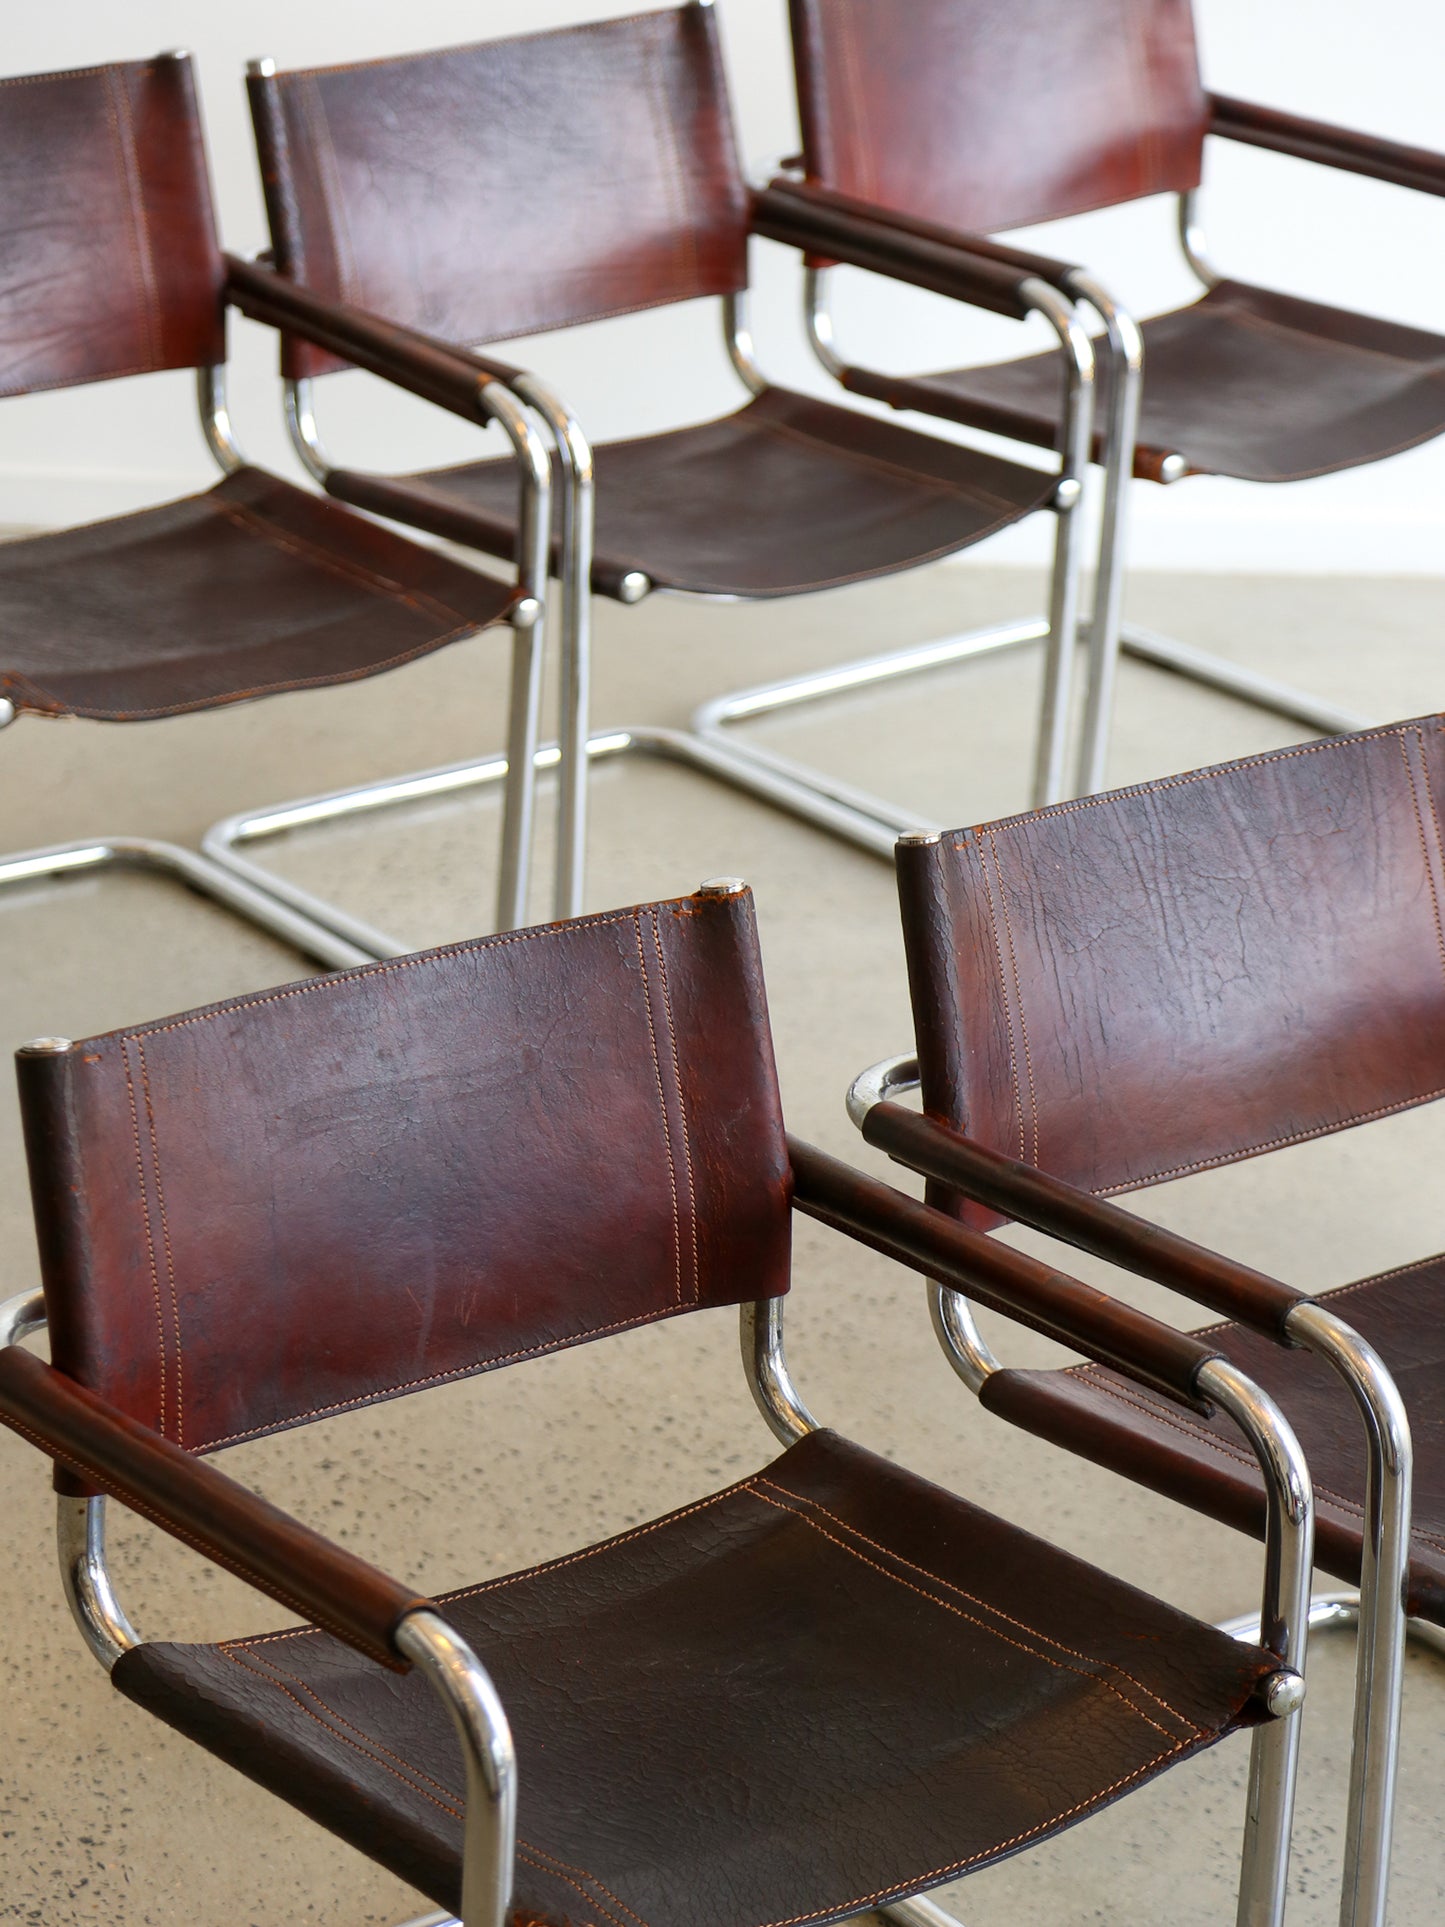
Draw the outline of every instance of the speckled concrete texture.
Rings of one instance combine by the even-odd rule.
[[[738,1371],[734,1318],[710,1312],[232,1451],[226,1469],[401,1576],[437,1590],[571,1549],[710,1491],[772,1456]],[[419,1910],[417,1896],[115,1696],[69,1623],[56,1580],[47,1471],[29,1447],[0,1434],[0,1921],[56,1927],[390,1923]],[[1006,1429],[979,1413],[935,1350],[917,1283],[813,1227],[800,1229],[792,1318],[794,1371],[817,1413],[867,1443],[1209,1619],[1246,1609],[1257,1595],[1261,1560],[1254,1545]],[[598,908],[687,890],[709,874],[740,873],[755,885],[787,1111],[793,1130],[856,1155],[841,1097],[854,1072],[910,1040],[890,869],[694,775],[636,759],[597,771],[589,904]],[[497,747],[505,651],[486,637],[369,684],[132,729],[26,721],[0,739],[6,847],[117,830],[193,838],[226,811]],[[4,1047],[46,1031],[76,1036],[301,975],[290,953],[171,885],[114,876],[28,890],[0,901]],[[598,610],[596,722],[683,722],[693,702],[719,690],[1036,608],[1043,586],[1026,573],[943,567],[796,603],[746,608],[653,603]],[[1151,1213],[1303,1285],[1331,1284],[1438,1249],[1445,1110],[1439,1107],[1150,1193]],[[972,1927],[1230,1923],[1246,1750],[1236,1741],[1063,1836],[942,1896]],[[1384,720],[1441,705],[1445,582],[1141,577],[1132,587],[1134,617],[1302,682]],[[1038,654],[1022,653],[754,726],[762,740],[832,767],[952,825],[1024,805]],[[472,799],[277,842],[265,859],[417,946],[483,930],[492,892],[495,802]],[[1128,782],[1288,742],[1300,731],[1159,672],[1124,669],[1111,775]],[[1353,1653],[1341,1639],[1315,1651],[1293,1886],[1292,1927],[1334,1921]],[[114,1530],[117,1582],[143,1632],[206,1638],[285,1623],[266,1601],[123,1517]],[[1445,1778],[1445,1665],[1411,1656],[1392,1921],[1407,1927],[1445,1918],[1438,1789]],[[11,1101],[0,1102],[0,1213],[7,1294],[31,1284],[36,1268],[19,1137]],[[1053,1357],[1044,1342],[990,1320],[992,1342],[1019,1362]],[[1188,1324],[1189,1309],[1126,1283],[1128,1295]],[[546,915],[546,874],[539,861],[534,909]]]

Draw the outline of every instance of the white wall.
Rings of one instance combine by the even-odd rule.
[[[240,75],[247,57],[270,53],[284,66],[360,58],[555,25],[622,10],[623,0],[412,0],[402,9],[392,0],[249,0],[244,6],[197,0],[72,0],[47,6],[10,7],[3,59],[7,72],[40,71],[188,46],[197,54],[225,240],[243,252],[265,245],[265,228]],[[1208,154],[1206,214],[1213,252],[1228,273],[1427,327],[1445,325],[1445,202],[1217,141]],[[1202,479],[1173,490],[1134,489],[1134,550],[1137,566],[1445,573],[1445,441],[1363,471],[1275,489]],[[1432,0],[1196,0],[1207,83],[1219,89],[1430,147],[1445,148],[1445,9]],[[47,525],[115,511],[205,483],[211,471],[189,416],[189,377],[169,375],[6,402],[0,422],[0,523]],[[524,355],[562,385],[597,438],[700,417],[728,407],[737,394],[708,311],[689,308],[616,321],[527,345]],[[838,287],[845,346],[858,358],[900,368],[950,365],[970,357],[1014,352],[1018,327],[855,276]],[[1193,284],[1172,246],[1172,204],[1160,201],[1059,224],[1034,236],[1052,253],[1087,262],[1139,313],[1189,297]],[[746,160],[758,169],[796,144],[783,0],[719,0]],[[474,432],[352,374],[322,385],[327,437],[342,453],[383,467],[466,457]],[[781,381],[827,393],[797,328],[797,267],[781,249],[757,247],[755,325],[766,366]],[[233,415],[254,457],[295,474],[280,428],[273,346],[264,332],[234,319]],[[980,561],[1039,555],[1045,531],[1026,526],[974,553]]]

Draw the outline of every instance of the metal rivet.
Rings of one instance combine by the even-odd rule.
[[[651,580],[645,573],[638,571],[630,571],[623,576],[619,584],[619,599],[626,604],[632,604],[641,600],[650,593],[652,586]]]
[[[1306,1681],[1299,1673],[1289,1669],[1280,1669],[1264,1683],[1263,1696],[1267,1710],[1273,1717],[1282,1718],[1298,1712],[1306,1697]]]
[[[0,729],[15,721],[16,713],[15,704],[9,699],[0,697]]]
[[[248,74],[256,77],[269,78],[276,74],[277,68],[275,60],[270,57],[261,57],[247,61],[246,70]]]
[[[1073,477],[1066,477],[1059,481],[1054,492],[1053,505],[1058,510],[1071,510],[1077,505],[1083,495],[1082,485],[1078,479]]]
[[[698,886],[696,894],[714,896],[731,896],[745,893],[749,887],[744,879],[724,876],[706,880]]]
[[[1164,458],[1160,465],[1161,481],[1167,484],[1175,482],[1185,477],[1188,472],[1188,462],[1181,454],[1173,453]]]
[[[513,607],[510,619],[515,628],[524,629],[534,627],[542,615],[542,606],[538,599],[533,597],[522,597]]]
[[[943,833],[937,830],[917,829],[901,833],[896,841],[899,846],[922,847],[936,845],[941,842]]]
[[[39,1055],[62,1054],[73,1048],[73,1041],[68,1038],[56,1036],[43,1036],[32,1039],[20,1046],[17,1055]]]

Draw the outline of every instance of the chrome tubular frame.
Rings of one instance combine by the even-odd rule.
[[[503,834],[496,900],[496,927],[509,930],[525,922],[532,842],[551,521],[551,469],[546,442],[533,416],[531,399],[485,373],[477,378],[478,417],[498,422],[519,464],[519,511],[516,561],[519,595],[511,616],[514,638],[506,756],[466,767],[485,771],[482,781],[504,781]],[[232,847],[244,822],[252,836],[372,809],[433,791],[436,771],[331,792],[326,812],[316,813],[317,799],[305,799],[222,820],[208,831],[202,846],[208,861],[308,922],[322,925],[351,949],[350,963],[400,955],[405,947],[345,911],[247,861]],[[332,468],[317,425],[312,381],[305,379],[285,382],[285,417],[294,449],[312,477],[324,487]],[[560,451],[571,517],[584,483],[590,499],[591,453],[579,432],[567,435]],[[585,708],[587,639],[584,615],[580,637],[580,671],[570,676],[570,686]],[[591,537],[590,517],[582,528],[568,525],[569,556],[583,553]],[[564,696],[564,729],[573,726],[573,712]],[[571,647],[579,647],[576,629],[570,631]],[[558,420],[569,420],[558,403]]]
[[[1144,343],[1138,323],[1095,278],[1076,270],[1068,276],[1071,291],[1097,313],[1105,328],[1113,375],[1108,420],[1103,438],[1104,485],[1097,570],[1089,632],[1087,689],[1079,743],[1074,793],[1087,796],[1104,787],[1121,627],[1127,533],[1126,510],[1133,469],[1143,377]]]
[[[595,473],[592,449],[576,416],[556,391],[529,372],[516,379],[515,392],[536,411],[551,433],[558,455],[563,490],[559,717],[560,785],[553,915],[559,919],[580,915],[584,899],[587,823],[587,792],[591,662],[591,584],[595,513]]]
[[[1275,1717],[1255,1728],[1251,1754],[1245,1833],[1237,1911],[1237,1927],[1280,1927],[1284,1914],[1299,1753],[1299,1709],[1303,1703],[1314,1536],[1314,1501],[1308,1468],[1294,1433],[1273,1401],[1225,1359],[1211,1359],[1199,1370],[1197,1390],[1229,1415],[1248,1439],[1264,1474],[1267,1502],[1265,1574],[1260,1618],[1264,1645],[1279,1659],[1282,1670],[1267,1683],[1266,1704]]]
[[[1366,1437],[1366,1469],[1361,1586],[1358,1592],[1314,1596],[1308,1603],[1308,1623],[1314,1630],[1359,1626],[1349,1798],[1340,1927],[1384,1927],[1398,1758],[1404,1646],[1407,1635],[1445,1653],[1445,1628],[1406,1618],[1404,1600],[1410,1545],[1413,1452],[1408,1417],[1396,1385],[1372,1346],[1325,1305],[1304,1299],[1289,1314],[1285,1326],[1291,1341],[1321,1357],[1341,1377],[1361,1415]],[[966,1299],[930,1283],[935,1329],[955,1371],[975,1393],[997,1362],[978,1335]],[[917,1057],[901,1055],[874,1065],[856,1077],[847,1094],[848,1115],[857,1127],[876,1104],[918,1088]],[[1224,1622],[1221,1629],[1251,1645],[1261,1642],[1261,1620],[1255,1614]]]
[[[235,436],[227,401],[227,369],[223,362],[215,366],[199,368],[196,372],[197,404],[201,427],[208,449],[224,474],[235,473],[245,465],[245,457]]]
[[[1384,1927],[1398,1755],[1406,1621],[1404,1601],[1410,1546],[1413,1451],[1408,1418],[1396,1385],[1371,1345],[1323,1305],[1307,1302],[1294,1307],[1285,1324],[1290,1337],[1328,1362],[1347,1385],[1364,1422],[1367,1448],[1362,1568],[1358,1610],[1359,1628],[1348,1817],[1340,1915],[1341,1927]]]
[[[1135,624],[1122,624],[1119,645],[1129,656],[1181,675],[1255,707],[1262,708],[1324,735],[1353,733],[1373,727],[1376,721],[1219,656]],[[1200,190],[1182,193],[1176,207],[1179,244],[1189,266],[1206,290],[1217,286],[1222,278],[1210,257],[1200,216]],[[1084,755],[1092,759],[1090,790],[1104,785],[1103,762],[1108,724],[1106,711],[1094,724],[1094,733],[1084,735]],[[1190,472],[1183,456],[1173,453],[1164,459],[1161,480],[1167,484],[1183,479]],[[1124,566],[1122,527],[1115,532],[1116,554],[1107,558],[1101,550],[1101,566],[1123,576]],[[1109,692],[1101,692],[1101,705]]]
[[[1094,362],[1092,345],[1071,303],[1042,281],[1029,280],[1023,290],[1028,306],[1051,322],[1064,353],[1067,400],[1060,471],[1053,506],[1059,520],[1048,618],[1007,624],[725,694],[697,708],[690,723],[696,735],[737,759],[740,785],[757,788],[749,772],[766,773],[818,798],[818,810],[804,812],[815,822],[874,854],[889,854],[898,834],[918,823],[918,815],[841,780],[759,746],[728,741],[728,724],[1043,638],[1048,646],[1032,792],[1036,802],[1059,800],[1065,792],[1065,768],[1073,646],[1077,631],[1083,521],[1077,513],[1092,442]],[[834,350],[824,271],[805,271],[805,315],[810,339],[823,367],[836,376],[844,366]],[[731,303],[725,312],[725,330],[735,367],[754,393],[763,383],[741,313]]]
[[[123,1652],[141,1642],[114,1593],[105,1559],[105,1499],[60,1497],[57,1502],[57,1543],[64,1595],[87,1645],[108,1673]],[[0,1305],[0,1350],[46,1327],[47,1319],[43,1292],[35,1290],[16,1295]],[[69,1039],[33,1039],[26,1049],[50,1051],[69,1048]]]
[[[398,1651],[417,1665],[448,1709],[463,1750],[467,1788],[460,1922],[463,1927],[505,1927],[513,1882],[516,1830],[517,1768],[511,1734],[503,1705],[487,1672],[468,1644],[436,1612],[422,1609],[406,1614],[397,1626],[394,1638]]]
[[[783,1327],[784,1299],[770,1298],[740,1306],[740,1343],[745,1374],[756,1405],[772,1433],[787,1448],[818,1428],[818,1423],[802,1399],[792,1379],[785,1355]]]

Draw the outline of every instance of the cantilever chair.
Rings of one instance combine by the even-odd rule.
[[[515,769],[505,811],[498,918],[506,926],[524,921],[549,486],[542,435],[524,406],[486,370],[337,309],[322,336],[386,378],[474,421],[499,420],[516,453],[503,467],[522,503],[523,558],[514,583],[487,577],[244,463],[225,402],[225,312],[233,304],[275,324],[275,283],[290,331],[310,328],[289,286],[261,269],[227,261],[218,244],[192,65],[184,53],[149,60],[7,80],[0,136],[0,394],[12,395],[168,369],[196,369],[203,431],[225,478],[209,492],[93,525],[0,545],[0,724],[23,714],[139,722],[377,674],[490,624],[509,623],[516,634],[511,739]],[[328,964],[357,963],[375,954],[370,931],[354,940],[190,850],[149,839],[121,836],[0,857],[0,886],[109,863],[137,865],[178,877]]]
[[[1013,1218],[1172,1287],[1230,1321],[1202,1333],[1268,1388],[1297,1426],[1318,1483],[1320,1564],[1362,1592],[1319,1602],[1318,1624],[1362,1622],[1345,1921],[1383,1919],[1405,1604],[1413,1629],[1437,1645],[1445,1622],[1445,1465],[1439,1419],[1445,1400],[1445,1256],[1320,1293],[1296,1291],[1168,1234],[1103,1198],[1319,1136],[1438,1098],[1445,1089],[1445,887],[1438,802],[1445,793],[1445,718],[1438,716],[1286,750],[947,835],[903,840],[898,868],[918,1056],[876,1068],[854,1087],[850,1107],[868,1139],[930,1177],[929,1196],[979,1228]],[[1259,1494],[1250,1469],[1212,1423],[1172,1411],[1109,1372],[1002,1370],[956,1306],[954,1357],[987,1408],[1248,1531],[1259,1525]],[[924,1117],[886,1099],[920,1075]],[[1408,1537],[1413,1421],[1415,1529]]]
[[[1445,337],[1223,278],[1206,257],[1197,204],[1206,134],[1252,144],[1436,195],[1445,195],[1445,157],[1208,93],[1201,89],[1189,0],[1017,0],[1005,9],[981,0],[790,0],[806,180],[822,198],[875,213],[886,207],[912,231],[982,247],[981,231],[1007,230],[1165,192],[1179,196],[1181,246],[1205,292],[1191,305],[1136,323],[1094,279],[1074,278],[1071,291],[1097,308],[1110,340],[1098,366],[1098,454],[1108,468],[1088,693],[1076,788],[1086,794],[1103,787],[1117,648],[1330,734],[1360,730],[1369,721],[1238,664],[1120,620],[1125,533],[1123,493],[1132,474],[1162,485],[1205,473],[1276,484],[1378,461],[1445,431]],[[813,275],[807,293],[810,327],[821,358],[850,391],[1051,447],[1060,422],[1048,364],[1036,357],[903,378],[849,366],[838,355],[825,280]]]
[[[1241,1726],[1255,1730],[1240,1920],[1277,1923],[1284,1898],[1313,1519],[1307,1467],[1267,1399],[1211,1350],[783,1135],[750,893],[724,878],[687,897],[410,956],[75,1043],[38,1039],[18,1059],[45,1288],[0,1307],[0,1419],[56,1459],[63,1572],[75,1617],[117,1688],[478,1927],[521,1921],[733,1927],[786,1919],[828,1922],[882,1905],[904,1927],[937,1923],[938,1909],[906,1897],[1042,1839]],[[890,1257],[934,1270],[1003,1311],[1117,1367],[1185,1409],[1229,1411],[1269,1470],[1274,1502],[1262,1645],[1240,1644],[818,1426],[787,1370],[782,1319],[793,1207]],[[741,1304],[745,1373],[783,1456],[724,1490],[588,1549],[431,1600],[243,1490],[207,1462],[217,1447],[687,1312]],[[313,1623],[213,1646],[139,1641],[105,1573],[103,1494],[113,1495]],[[49,1321],[51,1365],[14,1342]]]
[[[738,165],[715,18],[710,3],[682,7],[392,60],[279,74],[270,60],[252,63],[249,86],[277,266],[321,300],[344,299],[457,344],[519,335],[706,297],[722,301],[729,351],[750,399],[722,419],[590,449],[573,413],[534,375],[517,375],[517,387],[550,423],[557,445],[555,570],[562,578],[561,818],[555,907],[559,916],[580,910],[584,863],[589,591],[630,604],[657,590],[723,600],[786,597],[882,576],[959,551],[1041,508],[1056,511],[1058,535],[1050,634],[1072,639],[1076,622],[1080,484],[1088,462],[1093,354],[1070,299],[1034,268],[1006,267],[768,194],[751,198]],[[1029,467],[769,385],[757,367],[744,316],[749,234],[813,248],[1021,319],[1041,311],[1063,343],[1054,360],[1066,423],[1055,467]],[[516,522],[505,470],[493,462],[386,477],[333,465],[317,429],[315,379],[342,364],[302,341],[285,348],[289,422],[302,459],[332,496],[493,554],[511,552]],[[895,836],[918,816],[787,760],[685,732],[614,732],[592,740],[593,756],[637,748],[682,758],[890,857]],[[1066,743],[1069,646],[1048,652],[1035,784],[1041,799],[1059,794]],[[205,848],[265,881],[236,851],[294,815],[218,824]],[[855,687],[935,660],[927,649],[827,673],[832,688]],[[495,763],[437,773],[430,790],[493,779]],[[351,793],[351,807],[371,808],[383,799],[374,787]]]

